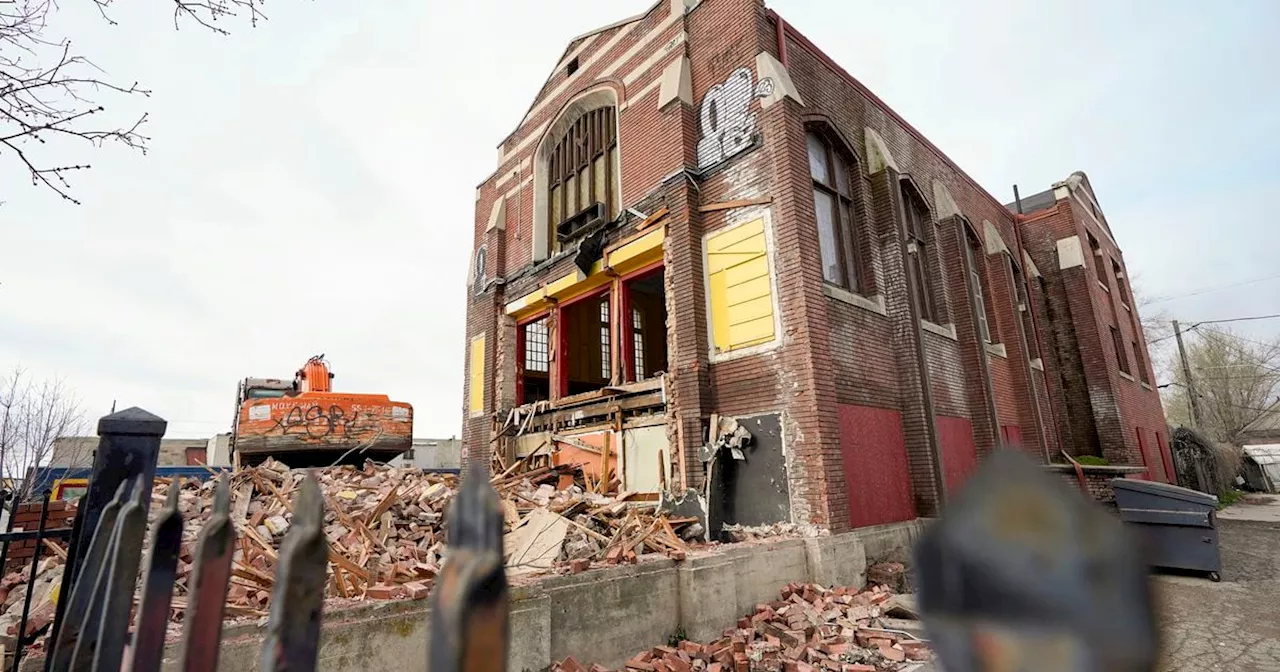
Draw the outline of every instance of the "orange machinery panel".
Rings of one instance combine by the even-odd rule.
[[[349,450],[353,459],[344,462],[362,463],[365,458],[386,462],[412,446],[412,407],[408,403],[391,401],[387,395],[304,392],[295,396],[246,400],[241,406],[234,448],[241,464],[253,464],[270,455],[294,466],[316,466],[333,463]],[[297,454],[319,452],[313,461]]]

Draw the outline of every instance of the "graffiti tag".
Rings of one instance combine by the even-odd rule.
[[[735,70],[726,81],[717,84],[710,89],[704,97],[700,109],[700,121],[701,137],[697,146],[697,160],[699,169],[704,170],[738,154],[750,147],[755,140],[757,116],[751,109],[753,99],[767,97],[773,93],[774,83],[771,78],[765,78],[755,85],[752,70],[748,67],[742,67]]]
[[[303,435],[313,438],[322,438],[332,436],[346,436],[371,430],[377,423],[371,422],[368,414],[354,413],[348,417],[343,407],[332,405],[325,409],[318,405],[313,405],[305,409],[299,406],[294,406],[281,418],[277,420],[275,429],[279,429],[282,435]]]

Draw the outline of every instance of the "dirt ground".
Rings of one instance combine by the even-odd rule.
[[[1280,509],[1280,496],[1265,504],[1238,504],[1219,520],[1223,567],[1221,584],[1193,575],[1157,575],[1155,582],[1162,620],[1163,654],[1159,670],[1163,672],[1185,672],[1216,670],[1236,672],[1280,672],[1280,557],[1280,522],[1276,521],[1275,512]]]

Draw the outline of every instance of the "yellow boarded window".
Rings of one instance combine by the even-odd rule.
[[[473,337],[471,343],[469,369],[469,408],[470,414],[475,415],[483,414],[485,406],[484,391],[485,357],[485,335],[481,333]]]
[[[706,243],[708,284],[710,292],[710,315],[714,347],[717,352],[726,352],[772,341],[775,337],[772,291],[766,245],[764,219],[759,219],[710,236]]]

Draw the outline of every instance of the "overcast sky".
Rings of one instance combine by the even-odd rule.
[[[165,2],[122,3],[108,27],[88,0],[65,2],[51,29],[68,36],[117,82],[137,81],[154,92],[149,100],[101,99],[121,121],[146,110],[152,150],[144,157],[124,150],[75,150],[65,160],[95,167],[73,177],[77,207],[34,187],[1,152],[0,156],[0,369],[20,364],[36,376],[63,376],[95,419],[113,404],[141,406],[170,420],[170,437],[206,436],[230,429],[237,381],[245,376],[288,377],[312,354],[327,353],[341,391],[385,393],[415,405],[417,436],[455,436],[461,425],[465,277],[471,242],[475,187],[495,169],[496,144],[512,130],[572,36],[646,9],[649,0],[570,0],[449,2],[272,0],[267,24],[222,37],[186,24],[176,33]],[[1086,171],[1144,294],[1175,297],[1206,288],[1279,274],[1274,204],[1280,193],[1280,3],[1270,0],[921,1],[774,0],[768,4],[916,126],[1002,201],[1012,201],[1012,183],[1033,194],[1077,169]],[[1187,321],[1280,312],[1280,278],[1163,302],[1160,307]],[[1280,319],[1249,324],[1256,335],[1280,333]]]

